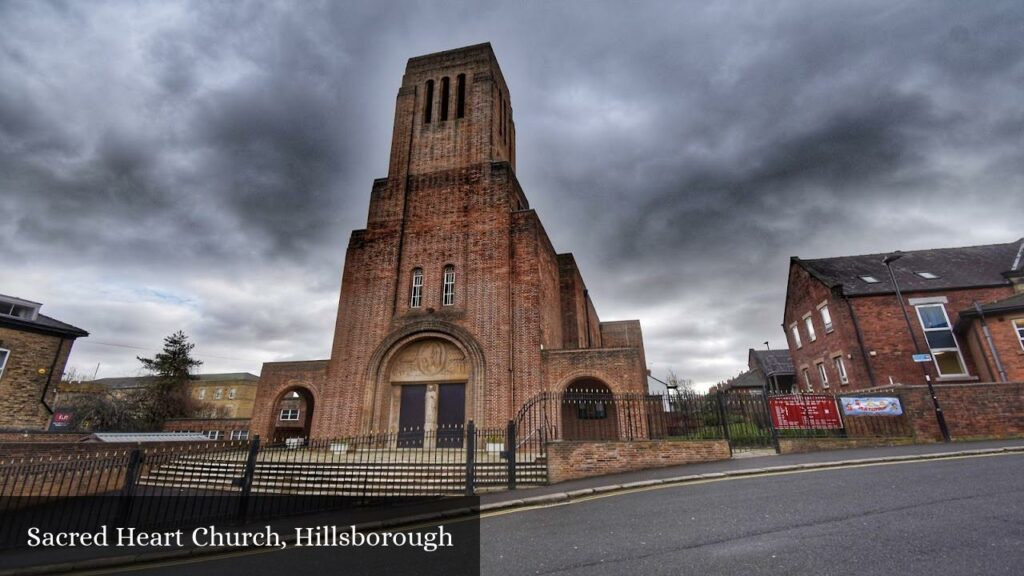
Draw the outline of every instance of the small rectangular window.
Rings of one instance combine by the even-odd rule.
[[[858,277],[866,283],[871,284],[877,283],[881,282],[875,277],[870,275],[862,275]]]
[[[205,400],[206,394],[206,389],[201,387],[198,391],[197,398],[200,400]]]
[[[279,420],[284,421],[298,421],[299,417],[299,409],[282,409]]]
[[[218,400],[222,399],[223,395],[223,389],[218,387],[215,391],[214,396],[214,400]]]
[[[232,430],[230,433],[230,440],[247,440],[249,437],[249,430]]]
[[[809,340],[813,342],[816,340],[816,335],[811,316],[807,316],[804,320]]]
[[[426,88],[424,112],[424,123],[430,124],[432,120],[432,110],[434,94],[434,81],[429,79],[426,83]]]
[[[834,362],[837,372],[839,375],[841,385],[847,385],[849,381],[844,362],[842,356],[838,356],[834,358]]]
[[[802,343],[798,328],[795,323],[791,325],[791,332],[793,339],[795,347],[798,349],[802,348]]]
[[[825,365],[822,361],[816,364],[819,376],[819,381],[823,389],[829,388],[829,383]]]
[[[805,385],[806,392],[813,392],[813,387],[810,379],[809,372],[807,368],[802,368],[802,374]]]
[[[966,375],[967,373],[959,347],[951,328],[944,305],[940,304],[929,304],[916,307],[917,314],[934,362],[940,376],[951,376]]]
[[[1015,332],[1018,340],[1023,350],[1024,350],[1024,319],[1019,319],[1013,321]],[[2,371],[2,361],[0,361],[0,371]]]
[[[440,121],[447,121],[448,117],[450,93],[450,81],[448,77],[443,77],[441,83]]]
[[[223,431],[217,430],[209,430],[204,433],[209,439],[214,440],[220,440],[223,436]]]
[[[417,268],[413,271],[412,280],[411,295],[410,306],[413,308],[421,307],[422,299],[423,275],[422,270]]]
[[[234,388],[230,388],[228,394],[228,398],[231,399],[235,399],[236,397],[236,389]]]
[[[825,334],[829,333],[833,331],[833,325],[829,309],[827,305],[824,305],[819,308],[819,310],[822,320],[824,326]]]
[[[450,306],[454,304],[455,290],[455,274],[454,267],[449,266],[444,269],[442,304],[445,306]]]
[[[0,379],[2,379],[5,367],[10,354],[9,350],[5,349],[0,349]]]

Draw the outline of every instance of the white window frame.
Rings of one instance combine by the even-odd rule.
[[[197,399],[201,400],[205,400],[206,394],[206,389],[204,388],[200,388],[197,395]]]
[[[823,389],[828,389],[830,386],[827,373],[827,370],[825,366],[825,362],[817,362],[816,364],[817,370],[818,368],[819,382]]]
[[[220,440],[223,436],[223,431],[219,430],[209,430],[203,433],[211,440]]]
[[[10,357],[10,350],[6,349],[0,348],[0,379],[2,379],[5,368],[8,361]]]
[[[221,400],[223,397],[223,388],[217,388],[214,393],[214,400]]]
[[[808,335],[809,342],[814,342],[817,338],[815,330],[813,324],[813,317],[809,312],[803,319]]]
[[[279,421],[298,421],[300,409],[282,409],[279,417]]]
[[[231,430],[229,438],[231,440],[247,440],[249,437],[249,430]]]
[[[848,374],[846,370],[845,363],[842,355],[833,357],[833,361],[840,379],[840,385],[845,385],[849,384]]]
[[[1024,351],[1024,318],[1019,319],[1013,319],[1012,322],[1018,341],[1021,347],[1022,351]],[[2,368],[0,368],[0,375],[2,375]]]
[[[416,268],[412,271],[410,308],[418,308],[422,306],[422,292],[424,280],[423,279],[423,272],[421,268]]]
[[[790,329],[797,349],[801,349],[803,346],[799,332],[798,326],[795,322],[791,324]]]
[[[806,392],[813,392],[813,386],[810,379],[809,372],[808,368],[805,367],[801,369],[805,385]]]
[[[834,326],[829,307],[827,303],[818,305],[818,311],[823,323],[825,333],[828,334],[834,331]]]
[[[450,306],[454,304],[455,294],[455,269],[453,265],[449,265],[444,268],[443,277],[442,306]]]
[[[236,397],[236,388],[233,387],[229,389],[228,394],[228,398],[231,399],[235,399]]]
[[[919,321],[919,325],[925,335],[925,343],[929,349],[933,364],[939,377],[964,377],[970,375],[962,352],[947,313],[945,305],[940,302],[928,303],[915,305],[915,310]],[[960,365],[963,369],[963,373],[949,374],[943,374],[936,358],[936,352],[953,352],[957,353]],[[946,327],[934,328],[926,328],[921,315],[921,308],[926,307],[939,307],[941,310],[946,323]],[[940,331],[948,331],[953,339],[955,347],[951,348],[932,348],[927,339],[928,332],[937,332]]]

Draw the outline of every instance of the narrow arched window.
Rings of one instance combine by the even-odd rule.
[[[434,81],[429,79],[426,83],[426,95],[424,113],[424,122],[429,124],[432,120],[432,109],[434,93]]]
[[[501,89],[499,87],[498,92],[498,97],[497,101],[498,111],[497,110],[498,122],[499,136],[503,137],[504,133],[504,116],[503,97]]]
[[[465,114],[465,74],[459,74],[457,77],[456,96],[457,102],[457,107],[456,114],[457,118],[463,118]]]
[[[417,308],[421,306],[422,300],[423,276],[422,268],[415,268],[412,273],[411,298],[410,303],[410,307]]]
[[[440,121],[447,121],[448,117],[450,93],[450,81],[448,77],[443,77],[441,83],[441,93],[440,116]]]
[[[446,306],[450,306],[454,304],[455,292],[455,273],[454,266],[449,265],[444,268],[443,281],[442,305]]]

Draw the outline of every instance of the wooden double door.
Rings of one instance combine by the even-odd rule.
[[[465,417],[465,383],[447,383],[436,385],[436,412],[429,415],[428,396],[431,392],[426,384],[405,385],[401,386],[399,414],[399,428],[397,445],[401,448],[424,448],[428,421],[434,425],[435,431],[428,440],[437,448],[459,447],[463,445]]]

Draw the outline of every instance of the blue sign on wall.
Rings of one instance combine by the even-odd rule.
[[[849,416],[899,416],[903,414],[899,397],[842,397],[841,404],[844,415]]]

